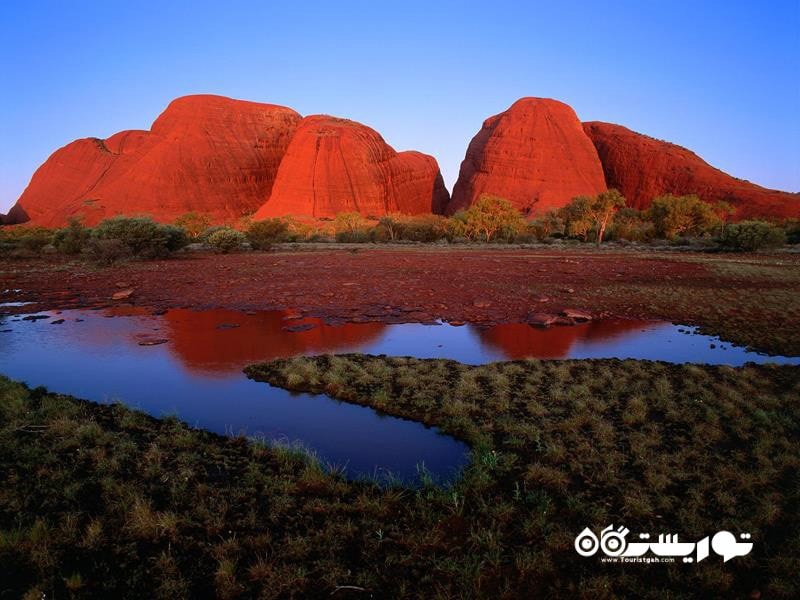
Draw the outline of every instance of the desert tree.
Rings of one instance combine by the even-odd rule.
[[[463,213],[463,219],[468,238],[481,238],[488,243],[499,236],[510,240],[526,227],[526,222],[522,215],[508,200],[495,196],[482,194],[476,203]]]
[[[681,236],[702,236],[714,230],[720,223],[720,218],[716,213],[712,205],[703,201],[696,195],[690,195],[678,196],[667,194],[654,199],[648,211],[649,216],[653,223],[658,236],[672,239]]]
[[[589,214],[596,232],[596,242],[598,246],[602,243],[603,237],[609,222],[617,212],[626,205],[626,200],[622,194],[617,190],[612,188],[595,196],[589,206]]]
[[[584,241],[588,241],[589,233],[593,225],[592,206],[594,199],[588,196],[578,196],[573,198],[570,202],[559,211],[560,215],[563,220],[565,233],[567,236],[580,238]]]

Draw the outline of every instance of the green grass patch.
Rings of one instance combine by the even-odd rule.
[[[796,597],[800,448],[800,368],[751,365],[740,369],[626,361],[522,361],[472,367],[450,361],[346,355],[284,360],[247,368],[250,377],[298,390],[320,392],[437,426],[472,443],[473,461],[460,480],[444,488],[428,482],[416,489],[346,481],[297,448],[277,448],[241,438],[226,438],[191,428],[172,418],[157,420],[119,405],[99,405],[0,380],[0,597],[60,597],[179,598],[183,597],[486,598],[737,597],[758,589],[766,597]],[[756,545],[752,553],[724,564],[716,555],[697,565],[607,565],[577,556],[571,544],[583,526],[602,527],[613,522],[637,531],[677,532],[688,541],[725,529],[750,532]]]

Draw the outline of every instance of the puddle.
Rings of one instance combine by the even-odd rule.
[[[249,313],[225,310],[193,311],[176,308],[158,316],[138,307],[119,307],[100,311],[78,310],[10,316],[0,318],[0,373],[34,386],[43,385],[51,390],[101,402],[118,400],[154,415],[175,414],[191,425],[220,433],[242,433],[288,442],[300,441],[327,462],[345,468],[349,476],[375,475],[386,471],[412,482],[420,464],[444,481],[466,463],[468,446],[419,423],[382,415],[369,408],[338,402],[323,395],[295,394],[246,379],[241,369],[249,363],[302,354],[355,352],[449,358],[472,364],[519,358],[632,358],[685,362],[739,365],[749,362],[800,364],[800,357],[767,357],[695,332],[695,328],[660,322],[609,319],[575,326],[539,329],[523,324],[498,325],[493,327],[367,323],[328,325],[316,318],[299,318],[292,310]]]

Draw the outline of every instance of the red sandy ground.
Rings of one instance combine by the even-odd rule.
[[[526,249],[460,249],[429,247],[302,247],[298,250],[224,255],[189,253],[164,261],[127,263],[111,268],[99,268],[58,258],[8,261],[0,266],[0,290],[20,288],[21,293],[0,295],[0,301],[35,301],[39,305],[15,311],[104,306],[110,305],[112,294],[126,287],[135,291],[125,302],[160,309],[175,307],[207,308],[220,307],[246,310],[291,308],[332,321],[426,322],[435,319],[493,323],[526,321],[532,312],[556,312],[565,308],[585,309],[596,316],[663,318],[686,323],[699,321],[693,310],[651,302],[640,294],[614,293],[631,286],[679,288],[709,291],[711,303],[716,289],[733,289],[738,291],[784,287],[784,283],[711,272],[707,255],[621,251]],[[800,264],[799,255],[784,254],[777,259],[795,271]],[[747,259],[757,262],[771,260],[764,256]]]

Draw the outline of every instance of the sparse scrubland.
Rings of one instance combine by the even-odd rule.
[[[0,493],[0,574],[7,597],[354,597],[484,598],[745,597],[757,590],[765,597],[796,598],[797,514],[799,496],[800,368],[750,365],[740,369],[630,361],[522,361],[472,367],[449,361],[345,355],[285,360],[247,368],[250,377],[296,390],[313,391],[438,426],[472,444],[472,463],[455,483],[440,486],[424,477],[420,488],[347,481],[299,452],[193,430],[174,419],[156,420],[118,405],[97,405],[0,380],[0,470],[4,484]],[[753,534],[755,550],[724,565],[717,555],[693,565],[605,565],[574,553],[573,539],[585,527],[601,528],[614,522],[635,531],[674,532],[691,541],[722,529]]]
[[[560,240],[601,243],[610,240],[623,243],[667,244],[716,251],[753,251],[800,243],[800,223],[790,219],[775,223],[755,220],[727,223],[734,210],[725,203],[709,204],[694,196],[663,196],[654,199],[651,207],[644,211],[624,207],[627,201],[614,189],[592,197],[577,197],[564,207],[527,219],[503,198],[484,194],[474,205],[451,216],[387,214],[381,217],[366,217],[356,212],[340,213],[332,220],[299,220],[293,217],[273,218],[253,221],[249,216],[228,225],[213,225],[209,215],[193,212],[182,215],[171,225],[158,224],[148,217],[112,217],[91,228],[84,227],[76,217],[67,227],[56,230],[33,226],[0,227],[0,257],[27,258],[44,253],[83,256],[97,263],[110,264],[133,258],[146,259],[162,258],[193,243],[219,253],[228,253],[245,249],[270,250],[275,243],[329,242],[352,243],[490,243],[513,244],[551,243]]]
[[[119,405],[99,405],[0,380],[0,598],[85,597],[586,598],[797,597],[796,558],[800,553],[796,516],[800,507],[800,367],[752,366],[733,368],[632,361],[520,361],[473,367],[450,361],[347,355],[297,358],[248,367],[249,377],[298,391],[321,393],[438,427],[472,445],[471,465],[454,482],[434,482],[423,469],[419,488],[392,481],[349,481],[302,451],[192,429],[174,419],[154,419]],[[623,207],[618,195],[578,198],[563,209],[526,221],[502,199],[487,197],[454,217],[389,215],[371,220],[350,212],[325,222],[273,219],[214,226],[201,214],[190,214],[167,226],[143,217],[115,217],[88,229],[76,221],[57,231],[24,226],[0,229],[0,268],[2,299],[37,302],[37,309],[108,306],[115,291],[126,287],[126,302],[154,308],[219,306],[246,310],[288,308],[334,320],[524,322],[530,313],[576,307],[603,316],[670,319],[770,353],[800,354],[800,264],[793,250],[754,254],[715,253],[720,250],[754,250],[798,243],[797,223],[725,222],[727,207],[706,205],[691,197],[658,199],[646,213]],[[715,555],[697,565],[608,565],[576,555],[573,538],[587,525],[597,531],[611,523],[654,534],[677,533],[690,542],[724,529],[753,534],[754,551],[725,564]],[[364,246],[297,244],[318,241],[399,243],[362,252]],[[177,252],[191,243],[216,254]],[[703,252],[661,252],[686,245]],[[247,247],[271,253],[235,253]]]

